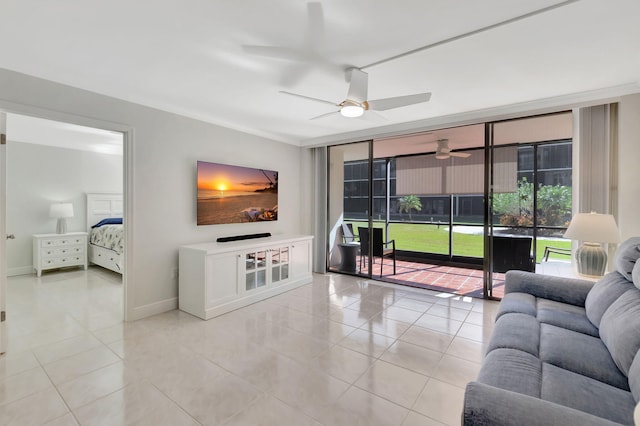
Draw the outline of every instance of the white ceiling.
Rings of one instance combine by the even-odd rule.
[[[14,114],[7,114],[7,137],[10,142],[26,143],[95,152],[104,154],[123,155],[123,134],[121,133],[60,122]]]
[[[409,0],[392,2],[387,0],[322,0],[324,35],[311,43],[308,38],[307,4],[299,0],[189,0],[115,0],[104,2],[81,0],[40,1],[32,0],[0,0],[3,21],[0,30],[0,67],[24,73],[295,144],[303,145],[348,139],[356,135],[380,135],[442,117],[518,105],[533,109],[539,105],[566,105],[566,98],[587,100],[640,91],[640,0],[578,0],[567,2],[556,0]],[[342,70],[351,66],[362,67],[369,75],[369,99],[425,92],[433,94],[430,102],[388,111],[367,119],[348,119],[338,116],[310,121],[311,117],[331,111],[331,106],[279,94],[280,89],[339,103],[345,98],[348,86]],[[243,50],[242,45],[280,46],[298,49],[312,56],[313,67],[294,83],[289,78],[303,66],[299,63],[249,54]],[[474,34],[377,65],[367,65],[468,33]],[[542,13],[531,13],[555,5],[562,5]]]

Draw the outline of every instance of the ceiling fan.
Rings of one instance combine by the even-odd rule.
[[[327,100],[307,96],[285,91],[279,91],[281,93],[331,105],[338,108],[338,110],[327,113],[311,118],[312,120],[332,115],[339,114],[344,117],[353,118],[362,116],[364,112],[369,110],[376,111],[383,111],[429,101],[432,93],[423,93],[372,100],[368,100],[368,74],[361,70],[356,68],[351,68],[347,70],[347,78],[349,81],[349,87],[346,99],[337,104]]]
[[[447,159],[451,157],[467,158],[472,154],[461,152],[452,152],[448,145],[449,139],[438,139],[437,142],[437,147],[435,155],[435,158],[441,160]]]
[[[294,85],[313,70],[322,69],[330,73],[334,73],[338,70],[343,71],[345,68],[331,62],[323,55],[325,40],[325,30],[323,9],[321,2],[308,2],[307,7],[307,24],[305,28],[305,33],[302,38],[302,46],[296,47],[253,45],[242,45],[242,49],[249,54],[288,62],[291,64],[281,77],[281,82],[286,88]]]

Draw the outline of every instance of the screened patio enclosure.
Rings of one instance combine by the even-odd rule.
[[[350,224],[357,239],[358,228],[382,228],[385,241],[394,240],[398,261],[412,263],[412,276],[418,276],[419,264],[458,267],[489,272],[482,280],[489,281],[495,278],[492,252],[499,249],[501,242],[494,248],[494,237],[524,238],[530,241],[531,265],[541,259],[546,247],[570,248],[570,242],[561,238],[571,216],[572,124],[571,112],[496,123],[487,123],[329,147],[329,222],[330,227],[329,270],[340,271],[345,252],[355,253],[358,266],[355,273],[380,279],[381,268],[380,259],[375,257],[369,262],[369,247],[343,248],[342,224]],[[401,275],[408,276],[406,269],[395,275],[385,268],[381,278],[392,282],[403,281]],[[569,260],[567,256],[554,252],[550,258]],[[557,200],[547,198],[563,197],[561,206],[556,206]],[[384,267],[391,264],[385,257]],[[550,211],[554,210],[555,216],[550,219]]]

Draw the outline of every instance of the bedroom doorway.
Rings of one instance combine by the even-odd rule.
[[[124,241],[118,248],[122,257],[110,256],[114,267],[110,270],[97,266],[84,267],[83,261],[78,261],[79,267],[59,269],[44,269],[41,277],[36,277],[33,266],[42,261],[33,249],[34,235],[56,235],[56,219],[51,217],[51,206],[60,203],[71,204],[73,216],[66,218],[68,231],[86,235],[83,243],[67,249],[80,253],[75,260],[91,251],[85,244],[90,240],[90,228],[87,202],[89,193],[113,196],[120,199],[105,214],[110,217],[117,213],[123,220],[125,215],[125,142],[127,134],[121,130],[109,130],[71,123],[71,121],[82,123],[89,120],[72,117],[66,122],[3,111],[6,124],[1,155],[0,174],[4,180],[0,193],[3,217],[2,230],[5,235],[0,253],[2,259],[0,291],[0,306],[10,320],[17,317],[25,299],[15,297],[13,307],[11,287],[14,282],[20,282],[14,286],[31,285],[33,289],[46,297],[55,295],[59,306],[75,306],[72,316],[77,321],[94,328],[101,323],[107,325],[106,315],[94,312],[110,303],[118,304],[117,317],[112,321],[121,323],[126,315],[126,278],[124,274]],[[67,248],[59,247],[49,253],[54,266],[65,266]],[[105,286],[92,295],[77,293],[83,289],[96,290],[96,283]],[[117,284],[118,289],[105,296],[107,284]],[[101,127],[101,123],[91,120],[91,124]],[[78,305],[86,302],[85,308]],[[70,296],[65,303],[64,296]]]

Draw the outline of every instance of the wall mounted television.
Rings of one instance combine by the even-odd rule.
[[[198,161],[197,166],[197,225],[227,224],[232,223],[269,221],[275,221],[278,217],[278,175],[277,171]]]

